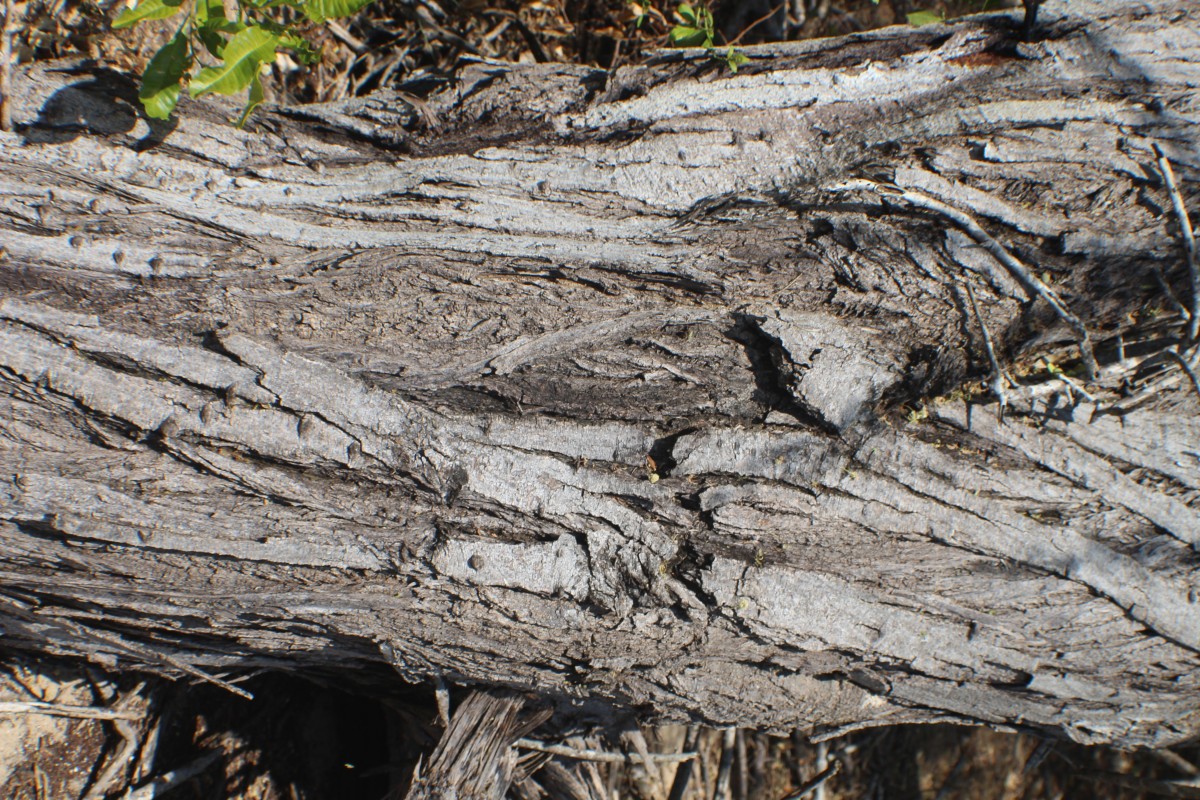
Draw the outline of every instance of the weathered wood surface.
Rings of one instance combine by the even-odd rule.
[[[522,735],[546,720],[552,712],[548,708],[523,720],[518,717],[525,703],[519,696],[495,696],[482,692],[472,692],[455,712],[425,768],[418,766],[405,800],[439,800],[443,798],[470,798],[474,800],[503,800],[512,781],[517,764],[517,754],[513,745]]]
[[[1200,734],[1200,419],[1186,380],[1163,372],[1158,392],[1114,409],[1119,381],[1146,375],[1184,330],[1153,274],[1158,268],[1185,304],[1190,297],[1177,226],[1151,147],[1159,144],[1191,198],[1199,171],[1200,6],[1184,1],[1046,4],[1038,38],[1023,43],[1015,15],[753,50],[751,64],[731,76],[701,55],[676,53],[612,75],[572,66],[471,64],[419,113],[388,93],[332,108],[273,110],[239,133],[217,106],[185,102],[176,126],[151,129],[131,111],[129,83],[107,72],[37,66],[17,76],[16,125],[0,150],[0,464],[1,644],[198,674],[256,665],[333,669],[386,660],[408,678],[499,684],[710,722],[831,734],[865,725],[948,719],[1056,731],[1081,741],[1160,746]],[[973,296],[1006,364],[1045,353],[1070,362],[1073,335],[959,223],[901,200],[900,189],[957,208],[1050,284],[1088,327],[1102,372],[1089,401],[1049,373],[1031,376],[1002,425],[987,394],[962,395],[989,372]]]

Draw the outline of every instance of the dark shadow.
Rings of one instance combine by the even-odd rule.
[[[779,343],[763,332],[747,314],[734,314],[735,324],[723,333],[726,337],[741,344],[749,361],[755,382],[755,390],[752,394],[753,401],[759,405],[761,417],[765,418],[772,411],[778,411],[789,415],[804,424],[826,431],[827,426],[796,402],[787,388],[787,376],[781,371]]]
[[[412,764],[403,764],[411,769],[418,753],[430,750],[434,740],[422,737],[412,743],[410,755],[394,745],[397,732],[422,727],[411,720],[394,721],[388,705],[359,686],[347,686],[348,691],[283,673],[270,673],[248,680],[243,686],[253,692],[255,700],[242,700],[214,686],[176,684],[164,700],[163,735],[156,767],[164,771],[188,762],[204,752],[221,751],[224,757],[204,774],[201,782],[218,796],[241,796],[267,776],[281,794],[309,798],[383,798],[392,786],[392,758],[411,758]],[[414,691],[402,692],[398,701],[402,707],[418,699]]]
[[[174,120],[162,121],[146,116],[139,100],[137,83],[130,77],[117,71],[84,63],[53,71],[82,77],[80,81],[61,88],[45,102],[36,121],[17,127],[26,144],[63,144],[84,135],[115,136],[132,133],[139,118],[149,126],[149,133],[131,145],[138,152],[150,149],[161,143],[176,126]]]
[[[921,766],[920,761],[921,751],[931,734],[936,737],[938,746],[948,748],[956,746],[956,731],[946,726],[927,728],[912,726],[898,726],[878,729],[858,736],[861,749],[859,757],[868,765],[866,772],[875,777],[875,797],[891,800],[919,800],[923,797],[920,787]]]

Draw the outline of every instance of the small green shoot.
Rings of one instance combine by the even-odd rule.
[[[1053,376],[1056,376],[1064,374],[1063,369],[1048,358],[1039,359],[1038,365],[1042,367],[1047,373]]]
[[[730,46],[725,54],[719,56],[719,60],[723,61],[732,73],[737,73],[739,67],[750,62],[750,58],[743,53]]]
[[[678,16],[683,20],[684,24],[673,27],[669,33],[669,39],[674,46],[681,47],[703,47],[711,50],[714,46],[715,23],[711,12],[705,7],[694,7],[687,2],[681,3],[677,11]]]
[[[715,23],[712,13],[705,7],[692,5],[685,2],[679,5],[676,13],[683,23],[672,28],[667,36],[674,47],[703,47],[710,57],[725,64],[732,73],[737,73],[739,67],[748,63],[750,58],[730,45],[724,52],[715,46]]]
[[[648,22],[650,16],[645,6],[635,0],[627,0],[627,4],[634,15],[632,25],[635,30],[639,30],[642,26]]]
[[[144,73],[138,96],[148,117],[165,120],[173,113],[185,84],[191,97],[212,93],[232,95],[248,90],[247,101],[236,123],[239,128],[244,127],[250,114],[266,99],[260,73],[274,62],[279,52],[288,50],[303,63],[314,64],[321,55],[308,41],[295,32],[293,24],[279,22],[267,14],[272,9],[287,7],[299,12],[303,19],[315,24],[358,12],[373,0],[234,0],[237,19],[227,19],[224,0],[139,0],[136,5],[123,11],[113,23],[114,30],[128,28],[143,22],[170,18],[187,10],[177,32],[152,58]]]

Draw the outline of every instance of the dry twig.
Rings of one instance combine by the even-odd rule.
[[[14,0],[4,0],[4,15],[3,24],[0,28],[0,131],[8,132],[12,130],[11,103],[10,104],[11,86],[12,34],[14,29],[12,18],[14,14]]]
[[[736,756],[737,760],[736,787],[736,800],[747,800],[749,791],[748,782],[748,765],[747,750],[744,730],[738,729],[736,737]]]
[[[973,290],[969,284],[964,284],[975,316],[979,323],[985,348],[990,364],[992,372],[992,379],[990,387],[998,402],[998,407],[997,411],[998,421],[1002,423],[1005,411],[1008,405],[1008,398],[1006,392],[1007,379],[1004,371],[998,361],[987,325],[980,312]]]
[[[623,764],[636,762],[638,758],[629,754],[591,749],[579,749],[563,745],[551,745],[537,740],[522,738],[515,741],[514,745],[519,748],[541,752],[577,760],[607,763],[618,763]],[[682,762],[694,759],[698,756],[698,752],[683,752],[679,753],[647,753],[652,762]]]
[[[1080,773],[1091,780],[1130,789],[1139,792],[1167,797],[1200,799],[1200,780],[1193,778],[1178,780],[1156,780],[1129,775],[1106,773]]]
[[[220,758],[220,752],[213,752],[198,758],[181,768],[162,774],[147,784],[123,795],[122,800],[151,800],[162,795],[198,775]]]
[[[1173,170],[1161,147],[1155,142],[1153,148],[1157,159],[1157,163],[1178,221],[1190,278],[1192,295],[1188,323],[1188,342],[1195,342],[1200,336],[1200,264],[1198,264],[1194,233],[1182,194],[1176,182]]]
[[[675,774],[668,800],[682,800],[685,794],[694,769],[695,761],[690,759],[680,764]],[[683,751],[695,753],[699,743],[700,729],[699,725],[690,725],[687,730],[683,744]]]
[[[1149,752],[1154,756],[1161,761],[1169,765],[1177,771],[1189,777],[1200,777],[1200,769],[1194,764],[1173,751],[1168,749],[1150,750]]]
[[[912,206],[935,212],[945,217],[960,227],[1009,272],[1029,293],[1045,300],[1065,324],[1074,332],[1088,379],[1093,381],[1100,372],[1095,358],[1089,333],[1082,321],[1069,309],[1055,291],[1041,280],[1025,265],[989,234],[968,214],[925,194],[864,179],[857,179],[830,187],[830,191],[839,192],[868,190],[885,197],[899,199]]]
[[[1174,349],[1166,350],[1167,355],[1176,361],[1182,370],[1189,379],[1198,396],[1200,396],[1200,376],[1197,375],[1194,362],[1200,351],[1197,351],[1190,360],[1186,358]]]
[[[127,719],[115,718],[110,721],[122,740],[121,748],[112,758],[85,796],[83,800],[103,800],[117,787],[126,783],[133,767],[135,758],[141,750],[141,743],[138,729]],[[126,708],[133,706],[140,707],[139,718],[145,718],[147,710],[147,701],[140,695],[146,685],[142,683],[120,699],[120,706]]]
[[[718,773],[718,777],[714,795],[714,800],[730,800],[731,794],[731,777],[733,760],[736,743],[736,728],[731,728],[724,729],[722,740],[722,753]]]
[[[647,785],[643,794],[659,800],[666,800],[667,791],[656,763],[652,756],[640,727],[634,726],[623,734],[622,738],[632,746],[637,757],[635,762],[640,762],[644,772]]]
[[[112,724],[122,740],[121,749],[112,758],[85,796],[83,800],[102,800],[123,781],[123,776],[129,768],[131,762],[139,749],[139,743],[137,731],[129,721],[122,719],[112,719]]]
[[[804,784],[796,790],[790,793],[780,800],[799,800],[810,793],[815,791],[823,786],[825,782],[840,772],[841,768],[841,763],[835,758],[828,766],[812,779]]]
[[[441,677],[437,677],[435,681],[435,697],[440,721],[444,730],[449,729],[451,716],[451,711],[449,691],[444,681]]]
[[[334,37],[338,39],[348,47],[357,55],[361,55],[367,51],[368,47],[363,41],[352,34],[343,26],[335,20],[326,20],[325,24],[327,28]]]
[[[138,720],[144,716],[143,711],[123,710],[92,706],[67,705],[36,701],[13,701],[11,702],[0,702],[0,715],[13,714],[34,714],[81,719],[108,720]]]

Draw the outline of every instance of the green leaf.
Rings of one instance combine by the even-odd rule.
[[[187,37],[181,30],[152,57],[144,72],[139,93],[139,98],[148,116],[152,118],[165,120],[169,118],[177,103],[181,88],[181,82],[192,61]]]
[[[906,18],[909,24],[915,26],[920,26],[940,23],[944,21],[944,17],[936,12],[927,10],[919,10],[908,14],[907,13]]]
[[[370,4],[374,0],[302,0],[299,7],[312,22],[323,23],[328,19],[348,16],[353,14]]]
[[[236,127],[240,129],[244,127],[249,116],[255,108],[262,104],[264,97],[264,90],[259,75],[256,73],[251,82],[249,95],[245,106],[242,113],[236,123]]]
[[[212,92],[224,94],[234,94],[241,91],[251,84],[263,63],[273,60],[280,41],[278,36],[260,27],[252,26],[236,34],[225,46],[223,53],[224,63],[201,70],[190,82],[190,93],[193,97]]]
[[[199,26],[213,27],[216,23],[225,21],[224,4],[218,0],[196,0],[194,8],[194,18]]]
[[[730,71],[736,74],[740,66],[749,63],[750,60],[748,56],[730,46],[723,59]]]
[[[130,27],[142,21],[164,19],[170,17],[179,12],[183,0],[141,0],[135,8],[123,10],[112,23],[112,28],[116,30]]]
[[[219,0],[197,0],[194,15],[197,25],[196,33],[204,43],[209,51],[219,58],[226,38],[217,34],[236,34],[250,26],[242,22],[226,19],[223,3]]]
[[[694,8],[688,3],[682,3],[679,5],[678,12],[679,16],[687,22],[693,25],[697,23],[696,13]]]
[[[211,28],[201,27],[196,30],[196,34],[209,53],[218,59],[223,58],[223,53],[227,43],[227,39],[217,31]]]
[[[669,38],[672,44],[679,47],[694,47],[698,46],[711,47],[712,41],[708,32],[691,26],[676,26],[669,32]]]
[[[321,57],[320,51],[314,49],[311,43],[302,37],[292,34],[284,34],[280,40],[280,47],[291,50],[302,63],[309,65],[317,63]]]

